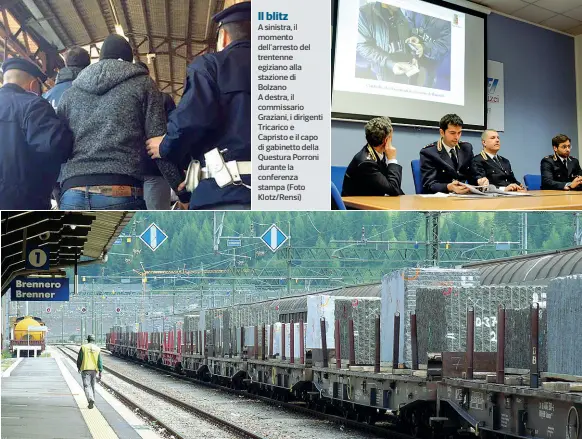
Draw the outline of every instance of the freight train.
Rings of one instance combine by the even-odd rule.
[[[16,318],[11,328],[10,351],[16,357],[24,356],[27,357],[40,355],[45,349],[45,344],[46,326],[42,319],[38,317],[28,316]]]
[[[556,340],[563,338],[563,328],[571,328],[568,337],[582,338],[582,330],[576,319],[576,310],[582,311],[582,299],[573,307],[553,298],[582,288],[582,277],[559,278],[545,286],[484,288],[476,285],[472,273],[442,269],[440,275],[413,285],[427,272],[402,273],[384,281],[382,286],[369,286],[367,296],[360,290],[336,290],[314,295],[202,311],[196,316],[186,316],[181,327],[163,333],[133,332],[132,328],[114,327],[107,337],[107,347],[113,354],[164,367],[197,379],[268,396],[276,400],[299,401],[312,408],[369,423],[389,422],[393,427],[417,437],[452,438],[466,435],[483,438],[506,438],[581,439],[582,391],[582,360],[578,351],[556,349]],[[415,301],[417,312],[403,314],[386,304],[392,300],[395,306],[409,306],[394,297],[404,297],[405,302]],[[450,346],[460,346],[463,350],[445,350]],[[543,307],[533,301],[544,297]],[[531,297],[522,303],[515,298]],[[435,351],[434,346],[442,346],[443,350]],[[463,281],[455,283],[456,274]],[[396,295],[398,285],[404,289]]]

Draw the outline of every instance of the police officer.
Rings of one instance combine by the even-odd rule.
[[[250,44],[251,30],[251,2],[241,2],[228,8],[212,17],[219,27],[217,48],[218,52],[199,56],[188,67],[185,90],[178,107],[170,114],[166,136],[147,140],[148,152],[152,158],[167,158],[179,165],[187,154],[199,161],[203,170],[195,176],[201,180],[192,194],[189,209],[250,209],[251,195],[250,189],[251,179],[251,105],[251,48]]]
[[[84,390],[89,404],[87,408],[92,409],[95,402],[95,386],[97,371],[99,374],[99,381],[102,377],[103,366],[99,348],[95,343],[95,335],[88,335],[87,339],[87,343],[82,345],[79,351],[77,361],[77,366],[79,373],[81,373]]]
[[[555,154],[544,157],[541,161],[541,176],[542,180],[541,187],[542,190],[582,190],[582,171],[579,162],[576,158],[570,156],[571,146],[571,140],[567,135],[559,134],[552,139],[552,144]]]
[[[64,57],[65,65],[57,74],[55,86],[48,91],[43,96],[53,107],[56,111],[58,107],[60,100],[63,95],[72,85],[72,83],[83,69],[90,65],[91,61],[89,53],[84,49],[78,46],[72,46],[66,53]],[[53,191],[52,195],[57,204],[60,200],[61,196],[60,184],[57,182]]]
[[[525,189],[516,178],[512,170],[509,160],[499,155],[498,152],[500,148],[500,138],[498,132],[494,130],[485,130],[481,136],[483,147],[482,152],[474,157],[473,162],[477,179],[484,177],[488,179],[490,183],[498,187],[504,187],[506,191],[524,191]]]
[[[420,161],[423,192],[428,194],[437,193],[449,193],[466,194],[470,192],[468,188],[460,184],[466,181],[470,184],[475,184],[487,186],[489,182],[485,176],[477,180],[473,162],[473,149],[470,143],[459,141],[462,131],[463,121],[457,114],[447,114],[440,121],[440,140],[426,146],[420,152]]]
[[[72,87],[72,83],[83,69],[90,65],[91,61],[89,53],[84,49],[78,46],[72,46],[66,53],[64,57],[65,65],[57,74],[55,86],[43,95],[44,98],[49,101],[55,110],[57,109],[61,98],[65,91]]]
[[[37,210],[49,209],[51,192],[57,180],[61,164],[70,156],[73,143],[72,135],[58,117],[49,102],[39,96],[41,89],[40,83],[45,81],[46,77],[36,65],[27,60],[19,58],[10,58],[3,63],[2,68],[4,85],[0,89],[0,137],[2,145],[0,149],[0,210],[18,209]]]
[[[392,145],[393,129],[389,118],[381,117],[370,120],[365,127],[365,132],[367,143],[355,156],[348,167],[345,174],[342,189],[342,196],[381,196],[388,195],[395,196],[404,194],[401,189],[402,169],[396,159],[396,150]]]

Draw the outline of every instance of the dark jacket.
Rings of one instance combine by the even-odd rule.
[[[515,184],[520,185],[520,183],[515,177],[510,164],[509,160],[497,154],[500,164],[491,159],[484,150],[482,152],[474,157],[473,162],[477,180],[484,177],[488,179],[490,183],[498,187],[506,187],[511,184]]]
[[[62,186],[63,192],[72,187],[98,185],[124,185],[141,186],[145,175],[147,156],[144,152],[146,140],[164,134],[166,118],[161,94],[148,74],[141,66],[124,61],[107,59],[91,65],[84,69],[73,83],[72,87],[63,95],[58,108],[58,114],[66,118],[75,140],[72,156],[63,168],[62,176],[63,182]],[[174,190],[183,180],[183,173],[174,165],[163,160],[158,160],[158,166]]]
[[[160,146],[160,155],[180,165],[188,155],[205,165],[204,154],[216,147],[229,150],[224,153],[224,161],[251,161],[251,48],[250,41],[235,41],[221,51],[197,57],[188,67],[184,93],[178,106],[170,115],[165,139]],[[211,208],[219,204],[251,204],[251,191],[242,185],[230,185],[220,189],[214,179],[204,179],[191,196],[190,209],[200,209]],[[244,184],[251,185],[250,174],[242,177]]]
[[[439,192],[448,193],[447,185],[455,180],[462,182],[466,181],[470,184],[476,184],[475,171],[473,164],[473,153],[472,144],[465,142],[460,142],[456,148],[458,161],[458,166],[455,170],[452,160],[440,140],[424,147],[420,152],[420,161],[423,193],[429,194]]]
[[[423,47],[424,51],[423,55],[419,60],[419,66],[420,70],[425,72],[424,82],[416,84],[422,86],[450,90],[450,64],[451,36],[451,22],[446,20],[415,12],[404,10],[404,14],[409,22],[413,35],[418,37]]]
[[[378,80],[402,82],[408,82],[408,77],[404,75],[394,75],[393,70],[394,65],[399,62],[412,62],[412,56],[404,41],[412,35],[408,20],[403,14],[401,9],[397,9],[393,14],[379,2],[375,2],[360,6],[358,24],[359,40],[356,47],[358,56],[366,61]]]
[[[45,93],[43,96],[52,106],[56,112],[62,96],[72,85],[73,81],[83,69],[79,67],[64,67],[57,75],[55,86]],[[60,186],[58,183],[53,191],[53,195],[58,203],[61,193]],[[62,180],[59,175],[58,182],[59,184]]]
[[[50,194],[57,180],[60,166],[68,157],[72,148],[72,136],[65,123],[58,118],[54,110],[46,100],[26,91],[14,84],[5,84],[0,91],[0,210],[41,210],[50,208]]]
[[[65,67],[61,69],[57,75],[56,82],[55,86],[45,93],[43,96],[53,107],[56,111],[57,109],[63,94],[72,86],[72,83],[77,77],[82,70],[81,68],[77,67]]]
[[[342,189],[342,196],[381,196],[388,195],[393,196],[404,195],[401,189],[402,169],[400,165],[392,163],[387,165],[379,156],[373,148],[366,144],[354,157],[347,168],[344,178]]]
[[[561,159],[555,154],[544,157],[541,161],[541,190],[563,190],[567,184],[573,181],[575,177],[582,175],[582,171],[579,162],[576,158],[569,157],[565,165]],[[578,186],[573,190],[582,190],[582,186]]]
[[[151,160],[147,154],[147,151],[144,150],[145,160],[146,158],[146,163],[145,176],[160,176],[162,175],[156,162],[156,160]],[[169,115],[176,107],[175,103],[171,95],[167,93],[161,92],[164,106],[164,111],[166,115],[166,121]],[[179,169],[187,169],[187,164],[182,164]]]

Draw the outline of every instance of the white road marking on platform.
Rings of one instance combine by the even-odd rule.
[[[3,372],[2,377],[10,377],[11,372],[18,366],[23,359],[24,358],[18,358],[10,367]]]

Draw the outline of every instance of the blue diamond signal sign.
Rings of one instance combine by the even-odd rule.
[[[288,239],[288,238],[277,226],[273,224],[260,238],[273,252],[277,251]]]
[[[169,237],[153,222],[139,237],[152,251],[156,251]]]

